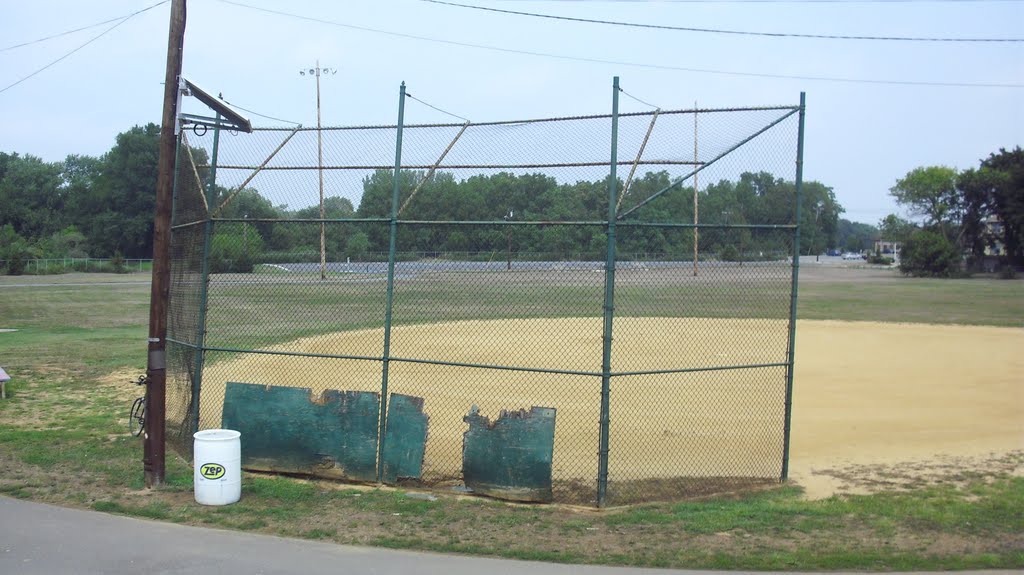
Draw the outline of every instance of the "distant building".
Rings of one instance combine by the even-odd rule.
[[[876,240],[874,243],[874,253],[880,253],[883,255],[888,255],[893,257],[897,257],[902,247],[901,243],[882,240]]]
[[[1003,225],[998,216],[992,215],[984,220],[984,233],[985,249],[984,254],[987,256],[1002,256],[1006,255],[1006,251],[1002,241],[1003,237]]]

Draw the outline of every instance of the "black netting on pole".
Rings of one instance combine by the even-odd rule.
[[[174,199],[172,225],[170,275],[167,331],[166,436],[168,443],[181,452],[191,453],[195,412],[192,402],[193,384],[202,347],[203,319],[202,307],[205,281],[203,274],[208,211],[200,170],[206,169],[197,166],[187,138],[183,137],[180,143],[174,181]]]

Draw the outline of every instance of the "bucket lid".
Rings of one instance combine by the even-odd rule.
[[[208,441],[223,441],[237,439],[241,436],[240,432],[234,430],[222,429],[210,429],[194,433],[194,439]]]

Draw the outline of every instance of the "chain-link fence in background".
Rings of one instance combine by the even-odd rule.
[[[303,128],[260,129],[249,135],[202,129],[184,131],[179,153],[174,217],[167,407],[168,441],[188,455],[193,431],[222,426],[226,397],[246,389],[309,388],[312,410],[336,403],[322,391],[365,392],[380,432],[370,463],[381,461],[392,429],[388,416],[393,397],[418,397],[429,420],[421,472],[413,483],[428,486],[462,485],[465,437],[471,412],[496,420],[504,409],[555,408],[550,492],[557,501],[602,505],[677,498],[779,480],[786,476],[798,238],[800,106],[617,113],[609,115],[478,124],[410,125],[386,126],[322,129],[323,166],[318,165],[318,132]],[[282,423],[281,436],[304,431],[287,428],[318,420],[311,414],[291,414],[282,403],[264,407],[265,416]],[[317,476],[366,478],[323,454],[300,469]],[[267,462],[259,468],[288,470],[288,466]],[[376,478],[389,482],[381,464]]]
[[[43,275],[62,274],[75,272],[86,273],[141,273],[152,272],[152,259],[115,258],[65,257],[67,258],[58,258],[11,260],[0,259],[0,270],[13,275]]]

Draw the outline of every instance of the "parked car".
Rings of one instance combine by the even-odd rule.
[[[862,255],[857,253],[852,252],[848,252],[843,254],[842,258],[844,259],[842,260],[857,260],[862,259]]]

